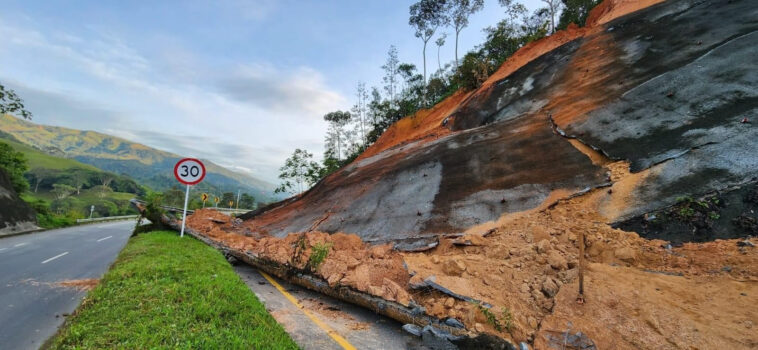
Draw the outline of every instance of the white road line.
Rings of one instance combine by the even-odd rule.
[[[62,253],[46,260],[41,262],[44,264],[58,258],[63,256],[69,253],[67,252],[63,252],[65,253]]]
[[[107,239],[112,238],[112,236],[108,236],[97,240],[97,242],[99,242]]]
[[[0,248],[0,251],[6,250],[8,248]]]
[[[27,244],[29,243],[24,242],[26,243],[20,243],[13,246],[15,247],[19,247]]]

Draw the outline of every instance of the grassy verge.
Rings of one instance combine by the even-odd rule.
[[[101,283],[88,295],[79,308],[50,343],[53,349],[80,348],[127,348],[256,349],[296,349],[296,345],[231,268],[219,252],[190,237],[179,238],[175,232],[159,231],[140,235],[131,239]]]

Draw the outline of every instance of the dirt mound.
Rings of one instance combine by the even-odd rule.
[[[241,220],[231,218],[212,209],[200,209],[187,218],[187,225],[212,239],[222,242],[231,248],[246,252],[252,252],[261,258],[299,270],[311,272],[327,281],[332,286],[340,285],[348,286],[360,291],[408,306],[411,300],[410,296],[405,290],[409,277],[400,254],[393,250],[391,245],[379,245],[371,246],[364,244],[357,235],[340,233],[330,234],[316,231],[304,233],[290,234],[283,238],[264,236],[245,236],[234,232],[246,232]]]

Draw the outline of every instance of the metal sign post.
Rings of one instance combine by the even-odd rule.
[[[189,196],[190,186],[200,183],[204,179],[206,172],[204,165],[199,159],[191,158],[185,158],[178,161],[174,168],[174,174],[178,181],[186,185],[187,185],[184,204],[180,237],[183,237],[186,224],[186,218]]]

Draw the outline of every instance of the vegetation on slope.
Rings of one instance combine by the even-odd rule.
[[[0,131],[10,135],[18,142],[32,147],[52,156],[71,158],[109,172],[128,175],[142,184],[161,191],[171,188],[176,182],[169,170],[181,156],[109,135],[91,131],[85,131],[54,126],[38,125],[7,115],[0,115]],[[197,186],[200,191],[219,193],[241,190],[259,198],[268,199],[273,185],[247,175],[231,171],[206,160],[205,163],[208,173],[205,181]]]
[[[232,349],[297,349],[296,345],[231,268],[220,253],[198,241],[189,237],[179,238],[175,232],[160,231],[134,236],[121,253],[111,269],[67,322],[52,343],[53,349],[84,348],[133,348],[137,349],[160,348]]]
[[[511,56],[527,44],[553,34],[556,29],[564,29],[571,23],[583,25],[590,11],[600,0],[542,0],[545,6],[530,13],[525,6],[513,0],[498,0],[503,9],[503,17],[498,23],[484,29],[486,37],[484,42],[458,59],[457,46],[454,64],[443,65],[438,61],[437,70],[428,76],[426,64],[427,43],[436,35],[437,52],[444,46],[447,38],[444,29],[451,29],[456,37],[467,27],[469,17],[483,8],[483,0],[460,1],[456,0],[419,0],[409,8],[409,23],[423,44],[424,66],[421,74],[415,65],[400,62],[396,46],[390,46],[385,64],[381,67],[384,73],[381,86],[368,89],[362,81],[357,84],[355,105],[348,111],[336,111],[325,114],[324,119],[329,125],[325,140],[325,149],[322,163],[313,162],[313,155],[298,148],[280,170],[281,184],[276,191],[298,193],[312,186],[321,179],[353,161],[382,135],[390,126],[406,116],[411,116],[424,109],[434,106],[457,92],[465,92],[477,89]]]

